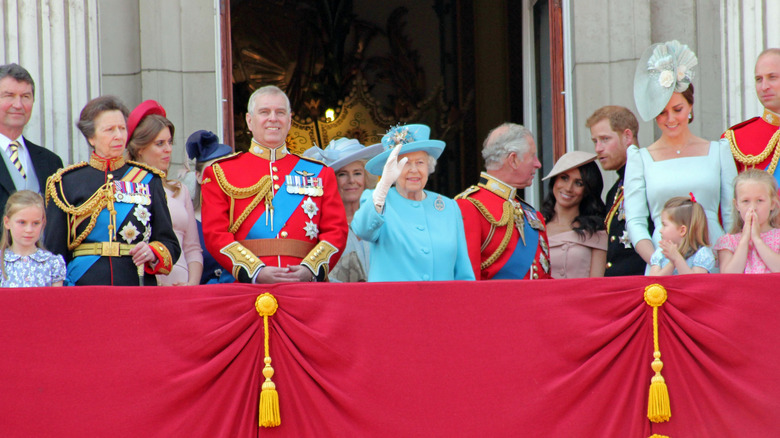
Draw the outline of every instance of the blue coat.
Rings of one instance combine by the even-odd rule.
[[[383,214],[377,213],[373,205],[372,190],[365,190],[360,198],[361,206],[355,214],[351,226],[357,236],[370,243],[371,255],[368,277],[369,282],[475,280],[468,255],[462,218],[459,208],[454,200],[425,190],[426,198],[422,201],[414,201],[403,198],[394,187],[389,190]]]

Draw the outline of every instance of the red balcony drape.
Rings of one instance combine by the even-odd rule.
[[[230,285],[172,288],[104,288],[96,287],[0,290],[0,435],[7,437],[452,437],[576,436],[647,437],[654,433],[676,437],[780,437],[780,392],[777,275],[714,275],[578,280],[357,284],[306,284],[267,286]],[[651,424],[646,417],[652,358],[652,310],[643,300],[644,286],[654,282],[662,283],[670,296],[659,312],[660,347],[673,415],[669,423]],[[257,415],[263,354],[263,322],[253,307],[258,294],[272,292],[280,308],[270,319],[270,346],[279,398],[282,424],[274,429],[257,428]]]

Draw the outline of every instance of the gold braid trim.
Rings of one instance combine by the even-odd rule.
[[[218,183],[223,192],[231,198],[231,215],[229,228],[229,232],[235,233],[248,216],[260,202],[261,200],[265,201],[266,210],[274,208],[272,206],[273,194],[271,190],[272,182],[270,175],[265,175],[256,183],[248,187],[238,187],[229,183],[221,167],[218,163],[213,163],[212,168]],[[254,195],[255,197],[238,218],[234,222],[232,216],[235,199],[244,199]]]
[[[481,263],[481,269],[485,269],[493,264],[505,251],[511,239],[512,231],[514,227],[514,208],[509,200],[504,202],[501,219],[497,221],[484,205],[484,204],[477,200],[470,197],[466,199],[472,203],[492,226],[496,227],[501,226],[506,226],[506,231],[499,246],[485,261]]]
[[[173,265],[172,255],[167,247],[162,243],[158,241],[154,241],[147,243],[157,257],[159,262],[153,267],[147,262],[148,267],[146,269],[149,274],[157,274],[168,275],[172,269]]]
[[[770,139],[765,149],[758,155],[744,154],[737,146],[734,131],[730,129],[725,132],[724,137],[729,140],[732,154],[736,160],[746,167],[752,167],[764,161],[773,150],[774,154],[770,166],[767,170],[772,175],[780,158],[780,148],[777,147],[780,140],[780,130],[776,131],[774,135]]]
[[[56,205],[67,214],[75,218],[86,217],[90,218],[85,230],[71,242],[70,217],[68,219],[69,224],[68,237],[68,249],[72,250],[79,246],[94,228],[96,224],[98,215],[110,203],[113,207],[113,181],[110,179],[104,184],[86,201],[78,207],[72,205],[67,201],[62,188],[62,176],[65,172],[89,165],[85,161],[59,170],[47,179],[46,190],[46,202],[53,200]]]

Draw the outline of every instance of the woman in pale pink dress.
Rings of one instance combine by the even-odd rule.
[[[549,179],[548,193],[542,204],[541,211],[545,218],[550,249],[550,260],[551,274],[553,278],[569,278],[600,277],[604,275],[606,264],[607,236],[604,224],[606,208],[600,196],[603,188],[603,182],[600,171],[594,161],[598,155],[582,151],[573,151],[563,155],[544,179]]]

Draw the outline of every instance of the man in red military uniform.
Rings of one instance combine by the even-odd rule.
[[[780,172],[776,173],[778,161],[780,157],[780,105],[780,48],[771,48],[763,51],[758,57],[755,68],[756,91],[759,99],[764,107],[764,111],[761,117],[755,117],[734,126],[725,132],[723,136],[728,139],[739,171],[754,167],[766,170],[780,179]]]
[[[486,171],[481,173],[479,184],[471,187],[456,197],[463,217],[469,256],[477,279],[537,279],[550,278],[549,248],[543,216],[518,197],[516,192],[532,184],[536,170],[542,166],[537,157],[536,145],[530,132],[521,125],[506,123],[490,131],[484,144],[482,154],[485,160]]]
[[[289,100],[282,90],[274,86],[266,86],[255,91],[248,101],[247,125],[254,136],[249,151],[221,159],[204,170],[202,186],[203,203],[202,220],[206,248],[222,266],[240,282],[268,283],[325,280],[331,266],[335,265],[346,243],[347,229],[344,206],[338,193],[336,179],[332,169],[317,161],[303,158],[288,152],[285,142],[292,122]]]

